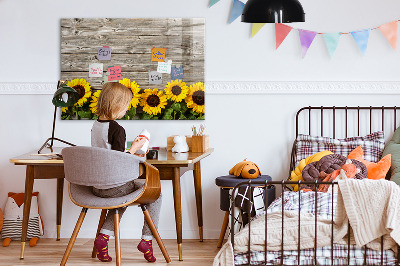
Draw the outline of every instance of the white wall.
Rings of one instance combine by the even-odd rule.
[[[59,19],[65,17],[206,17],[206,81],[398,81],[399,52],[394,52],[379,31],[372,31],[367,54],[363,57],[350,35],[343,36],[334,59],[330,60],[321,36],[317,37],[305,59],[301,59],[297,30],[291,33],[278,51],[274,51],[275,41],[273,25],[267,25],[252,39],[248,38],[251,32],[250,25],[236,21],[231,25],[227,24],[231,0],[222,0],[209,10],[207,0],[179,0],[115,1],[115,7],[109,1],[101,0],[96,1],[0,0],[0,83],[39,82],[56,82],[59,78],[59,35]],[[216,151],[202,162],[203,204],[205,238],[218,238],[223,215],[219,208],[219,192],[214,182],[215,177],[226,174],[235,163],[247,157],[259,165],[263,174],[270,174],[276,181],[284,178],[288,170],[290,147],[294,137],[294,114],[300,107],[311,105],[398,105],[399,95],[341,94],[292,94],[266,93],[249,95],[227,94],[207,94],[206,107],[206,123],[211,145]],[[9,158],[37,149],[51,133],[52,114],[51,95],[24,95],[1,94],[0,102],[0,207],[4,207],[8,191],[20,192],[24,190],[25,168],[8,163]],[[320,32],[357,30],[375,26],[398,19],[399,2],[386,0],[378,2],[370,0],[337,1],[333,2],[310,0],[302,0],[307,22],[292,26]],[[200,123],[188,121],[121,121],[127,132],[128,138],[133,138],[141,129],[146,128],[152,133],[153,146],[165,146],[167,136],[178,133],[189,134],[191,125]],[[55,237],[56,180],[37,180],[33,189],[40,192],[40,209],[46,228],[46,237]],[[188,238],[197,238],[197,221],[192,176],[187,172],[182,178],[183,237]],[[79,145],[89,145],[91,121],[61,121],[57,123],[56,136]],[[163,238],[175,238],[175,226],[171,182],[163,180],[162,187],[164,198],[159,229]],[[139,208],[130,208],[121,222],[123,238],[139,238],[142,220]],[[71,203],[65,190],[61,237],[70,237],[80,209]],[[99,212],[90,210],[81,230],[80,237],[93,237],[97,223]]]

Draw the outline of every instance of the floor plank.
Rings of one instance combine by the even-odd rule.
[[[20,248],[20,242],[16,241],[12,241],[9,247],[4,247],[0,246],[0,256],[1,260],[0,265],[4,266],[19,265],[59,265],[68,243],[69,239],[62,239],[59,242],[54,239],[40,239],[36,247],[26,247],[24,260],[19,260]],[[178,261],[178,253],[176,240],[163,240],[172,261],[170,264],[166,263],[156,242],[153,245],[155,254],[157,261],[153,264],[161,265],[186,265],[190,266],[197,265],[212,265],[213,259],[219,250],[217,247],[217,240],[204,240],[204,242],[199,242],[199,240],[189,240],[185,239],[183,242],[183,261]],[[91,258],[93,240],[89,239],[77,239],[70,255],[67,265],[114,265],[115,256],[113,239],[111,239],[109,248],[110,254],[113,258],[113,263],[103,263],[96,259]],[[130,265],[149,266],[150,264],[143,258],[143,254],[136,249],[136,247],[140,240],[133,240],[121,239],[122,257],[122,261],[123,265]]]

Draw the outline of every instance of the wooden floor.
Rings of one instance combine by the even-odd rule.
[[[122,265],[155,265],[192,265],[211,265],[215,256],[218,252],[216,239],[200,241],[198,240],[191,240],[185,239],[183,242],[183,261],[178,261],[178,248],[175,240],[170,239],[163,240],[172,261],[170,264],[166,263],[156,242],[153,243],[154,253],[157,259],[156,263],[150,264],[143,258],[143,254],[136,249],[136,247],[140,240],[133,240],[121,239],[122,255]],[[61,259],[68,243],[69,239],[62,239],[59,242],[54,239],[40,239],[36,247],[31,247],[27,246],[25,250],[25,259],[21,260],[19,258],[21,244],[17,241],[12,241],[9,247],[0,246],[0,265],[60,265]],[[114,242],[111,238],[109,250],[112,258],[113,256],[113,262],[109,263],[100,262],[99,260],[91,258],[93,243],[93,239],[77,239],[68,261],[67,265],[115,265],[114,259]]]
[[[155,264],[150,264],[143,258],[143,254],[136,249],[136,247],[140,240],[121,240],[122,254],[122,265],[167,265],[171,266],[176,265],[212,265],[213,259],[219,250],[216,248],[217,244],[217,240],[204,240],[204,242],[199,242],[199,240],[183,240],[183,261],[178,261],[178,252],[176,240],[163,240],[172,261],[169,265],[166,263],[156,242],[154,240],[153,247],[157,260]],[[36,247],[26,247],[24,260],[19,260],[20,248],[20,242],[12,241],[9,247],[4,247],[0,246],[0,265],[4,266],[15,265],[60,265],[61,260],[67,246],[69,239],[62,239],[59,242],[54,239],[40,239]],[[113,262],[109,263],[100,262],[97,258],[91,258],[91,253],[93,245],[93,240],[89,239],[77,239],[68,260],[67,265],[115,265],[114,258],[115,255],[113,239],[110,240],[109,254],[113,257]]]

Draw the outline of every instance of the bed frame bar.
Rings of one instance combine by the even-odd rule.
[[[237,190],[239,187],[248,186],[264,189],[265,197],[267,200],[269,191],[268,188],[272,185],[281,186],[282,194],[285,192],[285,186],[290,185],[314,185],[315,199],[315,213],[318,213],[318,201],[317,192],[318,186],[327,184],[332,185],[332,191],[338,185],[337,181],[325,182],[285,181],[252,181],[251,179],[237,185],[233,188],[232,195],[236,195]],[[284,262],[284,249],[285,245],[284,240],[284,216],[282,216],[282,222],[280,258],[280,264],[270,264],[267,260],[267,254],[268,250],[267,246],[268,238],[267,239],[268,231],[268,214],[265,210],[265,234],[264,257],[264,261],[260,264],[252,264],[251,265],[285,265]],[[315,215],[314,249],[313,264],[301,264],[300,258],[301,254],[300,243],[301,245],[301,233],[298,229],[297,258],[297,265],[304,265],[311,266],[319,265],[317,259],[317,242],[318,238],[317,231],[317,215]],[[333,250],[334,242],[333,238],[334,232],[334,193],[332,193],[331,224],[331,265],[338,265],[334,263],[334,248]],[[235,206],[234,203],[234,197],[231,197],[231,215],[230,238],[233,250],[235,246],[234,237]],[[250,265],[251,259],[251,227],[252,219],[248,218],[249,235],[248,236],[249,240],[247,244],[247,264],[240,264],[243,265]],[[350,224],[348,224],[347,243],[347,265],[350,265],[350,253],[351,249],[350,242]],[[383,235],[381,238],[381,246],[380,265],[386,265],[384,260]],[[293,193],[298,193],[299,197],[298,222],[298,226],[300,229],[301,220],[300,216],[301,194],[301,190]],[[363,246],[364,252],[364,260],[363,265],[367,265],[367,250],[366,246]],[[394,264],[390,264],[400,266],[400,252],[398,252],[397,257]],[[282,213],[284,213],[284,197],[281,197],[282,201]],[[264,209],[267,210],[268,201],[264,199]],[[250,189],[250,199],[253,195],[252,189]],[[399,250],[399,245],[396,246]]]

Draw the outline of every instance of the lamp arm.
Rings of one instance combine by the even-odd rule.
[[[51,141],[50,148],[54,147],[53,146],[53,143],[55,131],[55,126],[56,116],[57,106],[55,106],[54,112],[53,123],[52,130]]]

